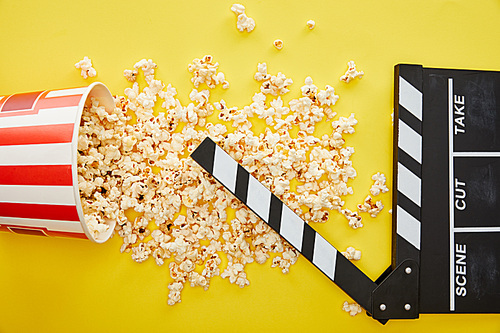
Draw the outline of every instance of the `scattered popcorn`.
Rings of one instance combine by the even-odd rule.
[[[242,32],[246,30],[247,32],[251,32],[255,27],[255,21],[251,18],[247,17],[245,13],[245,8],[243,5],[239,4],[234,4],[231,6],[231,10],[236,14],[237,18],[237,27],[240,32]]]
[[[343,304],[342,310],[343,310],[348,313],[352,316],[355,316],[363,311],[360,305],[356,303],[348,303],[346,300]]]
[[[362,227],[360,215],[343,208],[343,197],[354,192],[346,183],[357,176],[350,159],[355,150],[345,145],[345,136],[354,133],[357,122],[354,116],[334,118],[337,114],[331,109],[339,98],[331,85],[320,91],[308,76],[301,90],[302,96],[285,104],[281,97],[293,82],[282,73],[268,75],[266,63],[259,63],[254,78],[261,83],[260,92],[255,93],[250,104],[242,107],[227,106],[224,100],[212,102],[210,91],[199,89],[199,85],[205,83],[211,89],[220,84],[225,88],[228,84],[223,73],[217,72],[218,64],[208,55],[200,59],[196,59],[188,66],[195,89],[189,94],[190,102],[185,106],[176,98],[177,90],[155,78],[156,64],[151,60],[142,59],[134,65],[134,69],[124,71],[124,76],[134,85],[124,90],[124,96],[115,96],[115,109],[108,113],[95,99],[84,109],[78,139],[78,178],[83,211],[90,230],[96,234],[110,230],[107,221],[117,220],[115,231],[124,241],[119,251],[130,253],[134,261],[143,262],[152,257],[159,266],[167,263],[172,281],[169,285],[168,304],[173,305],[181,302],[181,293],[186,283],[208,290],[212,277],[219,276],[242,288],[250,284],[244,267],[253,261],[263,265],[275,252],[271,265],[286,274],[297,260],[299,253],[187,156],[209,135],[261,182],[307,222],[325,223],[334,211],[344,214],[352,228]],[[319,138],[311,135],[320,121],[330,121],[331,133]],[[268,127],[261,133],[252,132],[252,120],[263,119]],[[231,122],[232,130],[222,123],[213,124],[207,119],[214,111],[223,122]],[[144,75],[147,85],[142,88],[135,82],[140,70]],[[236,4],[231,9],[238,15],[244,14],[244,7]],[[129,208],[140,215],[132,220],[124,214]],[[235,219],[228,219],[227,209],[235,210]],[[293,180],[300,182],[294,191],[290,185]],[[293,128],[299,129],[293,137],[290,133]],[[220,267],[225,255],[226,268]],[[136,116],[133,124],[130,112]]]
[[[96,71],[92,66],[91,58],[90,60],[86,55],[82,60],[75,64],[76,69],[81,69],[81,75],[85,80],[89,77],[95,77],[97,73],[96,72]]]
[[[365,212],[369,213],[371,217],[375,218],[380,212],[384,207],[382,203],[382,201],[373,202],[371,196],[368,195],[365,199],[363,204],[358,204],[358,210],[361,212]]]
[[[356,249],[352,247],[348,247],[345,252],[341,252],[344,256],[345,257],[350,260],[356,260],[356,261],[361,259],[361,251],[357,250],[354,250]]]
[[[307,26],[310,30],[314,29],[314,28],[316,24],[314,20],[308,20],[306,24]]]
[[[362,71],[357,71],[356,68],[354,61],[349,61],[348,64],[348,68],[345,74],[340,77],[340,80],[346,82],[344,83],[348,83],[352,80],[356,78],[357,78],[361,79],[364,74],[364,72]]]
[[[370,193],[374,196],[376,196],[380,194],[381,193],[385,193],[389,191],[389,190],[385,184],[386,183],[386,179],[385,175],[378,172],[378,173],[372,176],[372,180],[374,180],[374,184],[372,185],[370,189]]]
[[[282,49],[284,44],[282,40],[278,39],[277,39],[273,42],[273,46],[274,45],[276,49],[280,50]]]

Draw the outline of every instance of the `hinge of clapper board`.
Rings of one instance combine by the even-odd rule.
[[[333,246],[274,195],[212,140],[207,137],[191,155],[193,159],[240,200],[250,209],[293,246],[308,260],[366,310],[367,314],[384,324],[390,319],[407,319],[418,318],[418,304],[419,286],[418,282],[419,270],[418,264],[414,260],[402,261],[394,270],[390,267],[378,280],[373,281],[347,259]]]

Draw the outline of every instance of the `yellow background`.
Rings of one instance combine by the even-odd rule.
[[[256,20],[256,29],[249,34],[237,32],[235,15],[230,11],[231,1],[127,1],[10,1],[0,0],[0,94],[81,86],[97,80],[106,84],[113,94],[120,94],[130,85],[121,74],[143,58],[151,58],[158,64],[157,77],[177,88],[181,102],[187,103],[192,86],[187,66],[193,59],[212,53],[231,85],[229,90],[215,89],[211,102],[224,98],[230,107],[248,105],[260,85],[252,79],[258,62],[267,62],[269,73],[283,72],[295,81],[285,100],[298,97],[305,77],[310,75],[319,88],[332,84],[340,98],[334,109],[341,117],[354,112],[359,122],[354,135],[346,135],[347,145],[356,148],[352,159],[359,176],[350,183],[356,192],[346,200],[346,207],[353,209],[368,193],[372,174],[385,172],[391,186],[392,158],[391,114],[393,106],[393,65],[403,62],[422,64],[426,66],[500,70],[500,0],[466,1],[436,0],[422,1],[344,1],[246,0],[247,15]],[[350,298],[302,257],[287,276],[270,267],[270,260],[263,265],[254,263],[246,266],[251,285],[243,290],[218,277],[213,278],[209,291],[185,285],[181,304],[167,306],[168,267],[159,267],[151,260],[141,264],[134,263],[128,254],[119,254],[121,239],[117,236],[102,245],[80,240],[47,238],[0,233],[0,332],[192,332],[295,332],[314,331],[347,332],[460,332],[469,331],[500,332],[500,315],[422,315],[418,320],[390,321],[385,327],[363,314],[352,318],[341,310],[342,303]],[[339,214],[335,214],[327,224],[313,226],[341,251],[351,245],[364,251],[357,265],[374,280],[390,263],[391,215],[387,212],[391,204],[391,192],[381,196],[386,208],[375,220],[364,215],[365,227],[353,231]],[[86,55],[90,57],[98,73],[96,78],[83,80],[73,65]],[[338,81],[351,59],[366,73],[364,77],[347,85]],[[284,41],[284,49],[278,52],[271,44],[277,37]],[[317,21],[316,29],[309,31],[305,24],[310,19]]]

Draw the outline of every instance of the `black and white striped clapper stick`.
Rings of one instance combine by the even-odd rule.
[[[193,159],[248,207],[260,218],[267,223],[306,258],[359,304],[369,313],[372,313],[371,294],[377,285],[310,226],[306,223],[287,206],[239,164],[228,154],[213,141],[207,137],[191,155]]]
[[[394,152],[395,183],[397,187],[394,200],[397,204],[397,209],[395,214],[396,222],[394,240],[395,244],[394,255],[396,265],[409,258],[414,259],[418,264],[420,260],[421,238],[422,164],[422,150],[423,88],[422,67],[415,65],[396,65],[395,100],[396,111],[395,118],[395,137],[394,147],[399,147]]]

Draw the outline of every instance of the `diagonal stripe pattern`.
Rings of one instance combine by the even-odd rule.
[[[267,223],[306,258],[371,314],[371,294],[377,285],[346,258],[322,236],[306,223],[278,198],[213,141],[207,137],[191,155],[193,159],[255,213],[260,218]]]
[[[422,167],[422,125],[423,103],[421,67],[408,65],[398,65],[396,73],[397,95],[396,93],[397,116],[395,123],[395,135],[397,142],[397,158],[395,162],[397,191],[396,196],[396,233],[395,237],[396,249],[396,265],[409,256],[416,261],[420,263],[420,248],[421,222],[420,218],[422,187],[421,171]]]

